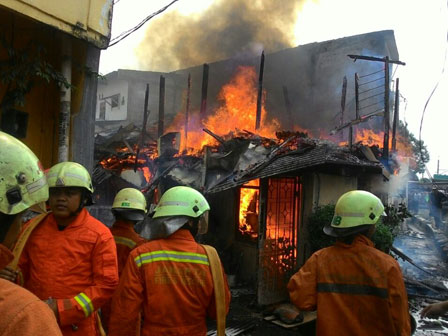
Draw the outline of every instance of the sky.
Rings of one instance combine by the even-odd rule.
[[[307,0],[303,5],[294,24],[294,46],[298,45],[335,39],[374,31],[390,29],[394,30],[400,59],[407,64],[393,69],[394,78],[400,78],[400,92],[403,97],[400,103],[400,119],[408,123],[409,128],[418,139],[421,125],[421,137],[427,146],[431,156],[428,168],[431,174],[436,173],[438,161],[441,173],[448,173],[448,69],[444,72],[447,51],[448,15],[448,0],[375,0]],[[138,58],[136,50],[146,34],[147,24],[116,45],[101,52],[100,65],[100,73],[105,74],[118,69],[155,70],[144,67]],[[112,28],[112,38],[134,26],[147,16],[171,2],[170,0],[115,0]],[[151,21],[175,11],[187,16],[194,16],[211,6],[214,0],[179,0],[165,12]],[[438,85],[428,104],[421,124],[424,107],[437,83]]]

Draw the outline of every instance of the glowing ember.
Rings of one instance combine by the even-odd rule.
[[[258,234],[258,218],[259,184],[259,180],[252,180],[246,184],[241,187],[240,192],[239,220],[239,231],[243,234],[249,234],[252,238],[256,238]]]

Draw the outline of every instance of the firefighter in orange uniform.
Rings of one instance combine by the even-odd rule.
[[[84,206],[90,204],[93,190],[89,173],[83,166],[74,162],[63,162],[52,167],[47,176],[49,188],[49,206],[52,212],[35,228],[27,242],[20,259],[19,265],[24,286],[40,298],[46,301],[53,310],[61,328],[63,335],[81,335],[85,336],[100,335],[101,329],[97,315],[97,311],[112,295],[118,283],[118,275],[116,249],[112,234],[105,225],[90,215]]]
[[[120,283],[113,297],[109,331],[109,336],[135,335],[139,311],[143,311],[143,326],[140,333],[144,336],[181,335],[197,336],[205,336],[207,331],[206,326],[206,316],[216,319],[216,307],[212,277],[207,256],[204,247],[194,241],[194,234],[207,232],[209,205],[202,194],[190,187],[174,187],[165,192],[155,210],[154,218],[150,223],[150,241],[136,248],[131,252],[120,279]],[[227,313],[230,301],[230,292],[225,280],[225,300],[224,305]]]
[[[111,229],[116,244],[118,261],[118,274],[120,276],[130,253],[132,249],[133,249],[147,241],[134,231],[134,225],[144,219],[147,206],[145,196],[138,190],[134,188],[124,188],[118,192],[113,201],[112,210],[116,220]],[[103,324],[107,328],[110,315],[110,306],[111,302],[110,301],[101,308]]]
[[[407,296],[401,271],[397,262],[390,256],[376,249],[370,239],[374,232],[376,223],[385,210],[379,198],[369,192],[356,190],[344,194],[338,200],[332,222],[323,229],[326,234],[337,238],[337,242],[332,246],[315,252],[304,265],[290,280],[288,285],[291,301],[301,310],[317,310],[317,335],[411,335],[410,320]]]
[[[45,210],[45,202],[48,197],[48,187],[39,161],[32,151],[21,142],[8,134],[0,132],[0,263],[0,336],[19,336],[23,335],[46,336],[60,336],[61,333],[54,315],[47,305],[33,294],[8,280],[14,280],[15,270],[5,267],[14,259],[11,249],[17,238],[21,226],[23,213],[30,207],[40,208],[40,212]]]

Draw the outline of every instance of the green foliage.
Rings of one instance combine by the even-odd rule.
[[[430,159],[430,155],[428,150],[423,140],[420,140],[415,137],[413,133],[409,131],[407,123],[400,121],[398,127],[398,133],[402,136],[404,140],[408,141],[412,147],[414,157],[416,164],[413,168],[411,165],[410,169],[416,174],[418,173],[423,174],[425,171],[425,165]]]
[[[396,236],[399,225],[405,218],[412,217],[404,204],[400,203],[397,207],[390,205],[386,205],[385,210],[387,216],[382,218],[376,225],[376,230],[372,238],[376,248],[386,253],[388,253]],[[331,245],[335,242],[335,238],[327,236],[323,232],[323,227],[328,223],[330,223],[334,214],[335,205],[330,204],[323,206],[317,207],[309,218],[309,240],[312,252]]]
[[[331,204],[328,205],[320,206],[316,208],[309,218],[308,222],[309,236],[309,241],[312,253],[322,248],[327,247],[331,245],[335,242],[335,238],[328,236],[323,233],[323,229],[326,224],[331,222],[335,209],[335,205]]]
[[[0,102],[0,106],[4,109],[8,109],[17,106],[23,106],[25,103],[25,97],[31,90],[38,80],[42,80],[47,83],[54,82],[59,86],[67,88],[71,88],[71,86],[61,72],[57,71],[52,64],[47,61],[47,53],[44,47],[33,41],[28,42],[22,49],[16,49],[4,36],[0,36],[0,47],[6,51],[7,58],[0,59],[0,75],[1,83],[6,86],[6,91]]]

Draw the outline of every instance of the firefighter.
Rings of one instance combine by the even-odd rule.
[[[112,234],[105,225],[90,215],[84,206],[90,204],[93,190],[89,173],[82,165],[74,162],[62,162],[52,167],[49,171],[47,177],[49,188],[49,206],[51,211],[34,230],[28,240],[21,256],[19,264],[21,278],[19,282],[41,299],[46,300],[59,322],[63,335],[100,335],[101,329],[97,315],[97,310],[111,297],[118,282],[118,275],[116,249]]]
[[[206,335],[206,316],[216,318],[216,307],[212,277],[207,256],[204,247],[194,241],[194,237],[197,233],[202,234],[206,233],[208,226],[208,212],[210,208],[207,201],[201,193],[189,187],[178,186],[167,190],[162,196],[150,223],[151,229],[150,241],[136,248],[131,252],[120,279],[120,283],[113,297],[109,332],[109,336],[135,335],[139,311],[143,311],[143,326],[140,333],[144,336],[181,335]],[[225,310],[227,314],[230,301],[230,292],[224,279]]]
[[[390,256],[376,249],[370,239],[375,230],[375,225],[385,209],[379,198],[366,191],[355,190],[343,194],[337,202],[332,222],[324,227],[324,233],[338,239],[333,246],[316,251],[290,280],[288,285],[291,301],[301,310],[317,310],[317,335],[410,335],[410,319],[407,296],[401,271],[397,262]]]
[[[146,240],[136,233],[134,229],[135,224],[142,221],[145,216],[147,206],[145,196],[138,190],[134,188],[124,188],[118,192],[114,199],[112,207],[112,212],[116,220],[111,229],[117,247],[118,263],[118,271],[120,276],[130,252],[133,248],[145,242]]]
[[[1,271],[0,288],[0,335],[11,336],[27,335],[44,336],[57,336],[61,334],[54,315],[47,305],[32,293],[7,280],[15,278],[14,270],[5,267],[14,259],[11,249],[16,241],[20,228],[24,212],[30,207],[39,208],[44,212],[45,206],[44,202],[48,199],[48,187],[39,161],[32,151],[21,142],[13,137],[0,131],[0,267]]]
[[[114,199],[112,207],[112,212],[116,220],[115,221],[111,229],[116,244],[118,261],[118,274],[120,276],[130,252],[137,246],[142,244],[147,241],[137,234],[134,229],[134,225],[144,219],[147,205],[145,197],[140,191],[134,188],[124,188],[118,192]],[[101,308],[103,324],[107,328],[110,314],[110,301]]]

